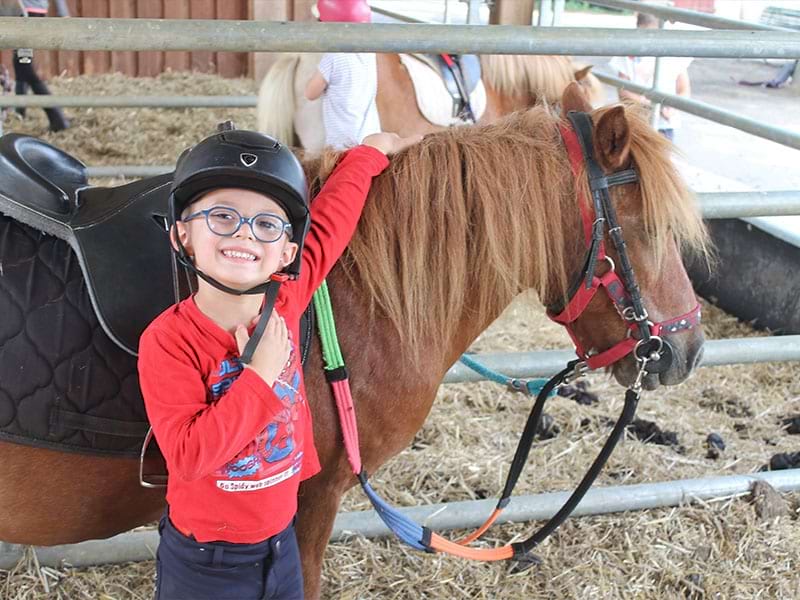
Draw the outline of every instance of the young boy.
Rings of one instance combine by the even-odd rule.
[[[322,96],[323,123],[325,130],[325,145],[340,150],[358,145],[365,136],[382,131],[376,104],[377,86],[377,68],[375,53],[325,53],[321,59],[317,70],[308,83],[304,92],[306,99],[312,101]],[[344,22],[371,23],[371,9],[365,0],[317,0],[315,14],[321,22]]]
[[[167,514],[161,519],[157,566],[156,599],[303,598],[303,582],[294,527],[299,482],[320,471],[299,359],[299,318],[315,290],[342,253],[354,231],[373,178],[389,164],[385,157],[417,140],[378,133],[343,156],[314,203],[310,226],[303,169],[292,153],[267,136],[249,131],[224,131],[202,141],[179,157],[171,190],[170,211],[172,244],[181,259],[198,274],[198,293],[160,314],[145,331],[140,339],[139,374],[148,417],[168,467]],[[260,340],[252,327],[266,325]]]

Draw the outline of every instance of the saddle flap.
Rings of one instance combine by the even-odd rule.
[[[171,173],[143,180],[115,188],[88,188],[79,195],[80,208],[71,224],[72,238],[70,242],[78,257],[95,311],[105,331],[113,341],[130,353],[136,354],[140,334],[154,318],[186,294],[186,290],[178,290],[177,282],[184,276],[183,269],[176,268],[167,233],[166,217]]]

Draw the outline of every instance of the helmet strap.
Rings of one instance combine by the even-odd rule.
[[[240,359],[242,363],[249,364],[260,341],[273,310],[276,299],[282,278],[277,278],[269,281],[266,285],[265,298],[260,318],[254,330],[252,335],[245,346]]]

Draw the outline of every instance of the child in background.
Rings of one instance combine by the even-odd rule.
[[[321,96],[326,145],[341,150],[359,144],[364,137],[381,131],[376,102],[377,86],[377,74],[376,57],[374,53],[325,53],[322,58],[315,74],[306,86],[305,97],[309,100],[315,100]],[[371,19],[371,11],[366,0],[318,0],[315,11],[321,22],[346,22],[369,23]]]
[[[302,599],[303,581],[294,524],[299,483],[320,471],[300,362],[299,320],[313,293],[345,249],[356,227],[373,178],[388,165],[386,156],[418,140],[380,132],[345,154],[325,183],[309,214],[305,176],[301,165],[287,148],[260,133],[234,130],[217,133],[183,153],[177,163],[170,194],[169,217],[172,244],[181,261],[198,275],[198,293],[166,310],[147,327],[140,340],[138,369],[147,415],[168,467],[167,512],[159,524],[156,599]]]
[[[688,98],[691,92],[688,68],[693,59],[689,57],[662,57],[659,64],[659,90]],[[609,63],[611,69],[617,72],[619,77],[647,87],[653,87],[655,64],[655,57],[628,57],[613,57]],[[674,140],[674,131],[681,125],[679,112],[669,106],[661,106],[657,126],[658,131],[670,140]],[[637,13],[637,28],[650,29],[658,29],[663,24],[655,16],[643,13]],[[634,92],[619,88],[619,100],[628,100],[650,107],[652,102],[647,98]]]

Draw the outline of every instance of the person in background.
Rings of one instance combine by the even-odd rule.
[[[377,86],[377,72],[376,57],[374,53],[325,53],[322,58],[316,72],[307,85],[305,91],[305,99],[312,100],[322,97],[323,117],[326,145],[341,150],[357,145],[367,136],[381,131],[376,102]],[[318,0],[315,12],[321,22],[344,22],[371,23],[371,11],[366,0]]]
[[[688,67],[693,59],[689,57],[664,57],[660,59],[658,90],[673,94],[689,98],[691,91]],[[653,86],[655,66],[655,57],[628,57],[613,57],[609,62],[610,68],[618,73],[618,77],[649,87]],[[674,140],[675,131],[680,125],[679,111],[669,106],[662,105],[657,124],[658,131],[670,140]],[[663,23],[654,16],[643,13],[637,13],[637,28],[648,29],[659,29]],[[644,96],[631,91],[619,89],[619,99],[635,102],[650,107],[652,102]]]
[[[24,96],[30,88],[36,95],[50,95],[49,88],[36,72],[33,61],[33,52],[29,49],[16,49],[13,56],[13,64],[15,76],[15,94]],[[43,17],[47,15],[49,8],[49,0],[16,0],[12,2],[3,2],[4,13],[14,9],[15,3],[17,16],[34,17]],[[56,107],[44,108],[48,118],[50,131],[56,132],[69,128],[69,121],[60,108]],[[55,0],[55,7],[59,17],[69,17],[69,11],[65,0]],[[24,117],[26,112],[24,107],[19,107],[16,112]]]

